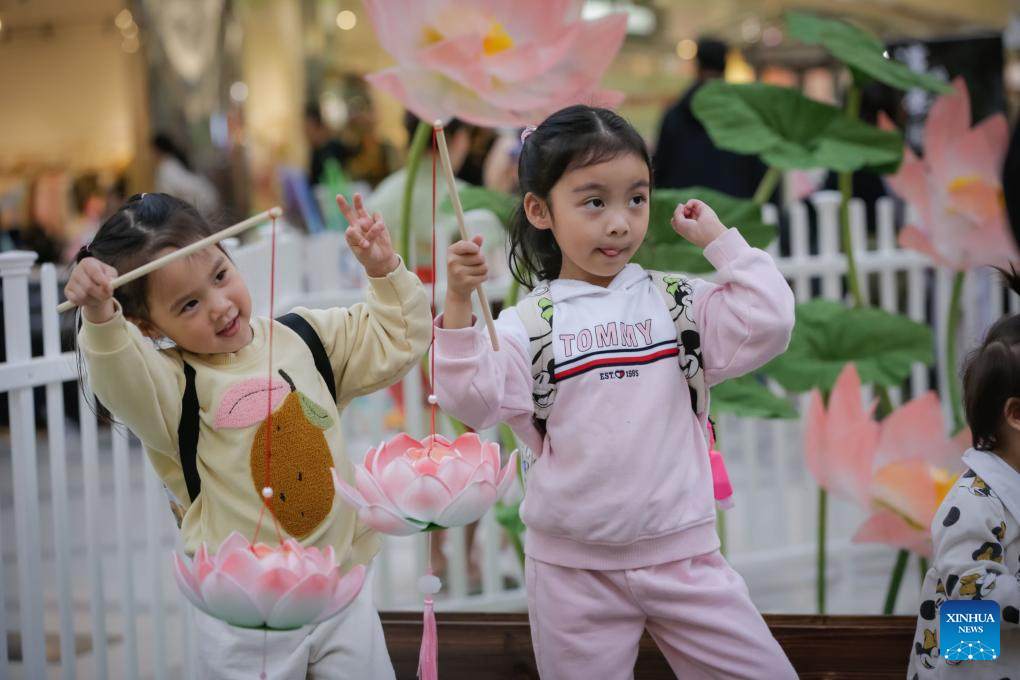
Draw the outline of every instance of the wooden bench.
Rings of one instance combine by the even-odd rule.
[[[905,679],[916,620],[911,616],[844,616],[766,615],[765,619],[802,679]],[[526,614],[439,613],[437,617],[439,640],[439,669],[442,680],[479,680],[496,679],[521,680],[538,678],[531,646],[530,631]],[[399,680],[415,680],[422,629],[422,615],[410,612],[383,612],[381,616],[389,650]],[[647,632],[642,639],[635,674],[636,680],[671,680],[675,677]]]

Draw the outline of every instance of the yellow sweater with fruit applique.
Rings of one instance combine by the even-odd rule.
[[[334,497],[330,466],[353,484],[353,467],[344,450],[338,412],[353,398],[387,386],[401,379],[426,351],[431,333],[430,309],[422,283],[402,265],[384,278],[371,279],[366,302],[328,310],[295,309],[318,333],[332,366],[338,403],[334,403],[304,341],[289,328],[265,318],[253,318],[253,341],[234,354],[196,355],[177,348],[159,349],[119,312],[103,325],[84,322],[78,337],[92,387],[101,403],[138,436],[159,476],[185,509],[181,526],[185,550],[192,554],[203,541],[213,551],[233,530],[252,538],[263,503],[260,490],[266,485],[265,453],[266,409],[271,405],[269,486],[275,490],[269,506],[283,532],[310,546],[332,546],[346,567],[369,562],[380,546],[375,534],[357,522],[354,510]],[[190,504],[180,459],[178,440],[185,362],[194,368],[199,407],[198,467],[202,493]],[[272,519],[266,518],[258,539],[271,544],[277,541]],[[268,331],[273,324],[273,371],[269,378]]]

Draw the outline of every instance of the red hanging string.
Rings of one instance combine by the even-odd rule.
[[[419,653],[418,675],[419,680],[438,680],[438,644],[433,595],[429,592],[425,597],[423,609],[423,628],[422,641]],[[437,240],[436,231],[437,183],[437,133],[433,128],[432,145],[432,273],[432,312],[434,317],[436,310],[436,297],[437,273],[436,252]],[[433,319],[431,335],[432,351],[430,359],[429,388],[431,415],[431,431],[432,437],[429,449],[430,454],[436,435],[436,420],[437,406],[435,402],[435,324]],[[432,532],[428,532],[427,548],[427,576],[433,576],[432,553],[434,536]]]
[[[433,128],[432,137],[432,249],[431,255],[432,279],[431,293],[432,297],[431,305],[433,316],[436,312],[437,263],[436,252],[437,240],[436,231],[437,187],[437,132]],[[431,344],[432,350],[430,360],[430,388],[429,395],[435,397],[435,323],[433,322],[431,332]],[[436,433],[436,420],[437,404],[431,402],[431,433],[434,441]]]
[[[271,218],[271,252],[269,298],[269,327],[267,339],[268,358],[267,401],[264,477],[263,489],[269,488],[271,481],[270,467],[271,463],[272,413],[273,357],[273,340],[275,289],[276,243],[276,218],[274,214]],[[266,498],[262,496],[263,502],[252,541],[252,545],[256,544],[267,507],[273,519],[279,543],[283,544],[283,536],[278,522],[269,505],[271,498]],[[263,490],[259,489],[260,497]]]

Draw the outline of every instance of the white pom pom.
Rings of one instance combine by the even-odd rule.
[[[273,494],[273,489],[268,486],[262,489],[262,496],[266,499],[272,498]]]
[[[440,579],[434,575],[425,575],[419,578],[417,583],[419,592],[425,595],[432,595],[438,593],[441,589],[442,584]]]
[[[438,403],[438,399],[436,395],[435,394],[432,394],[428,395],[427,400],[430,405],[435,405]]]

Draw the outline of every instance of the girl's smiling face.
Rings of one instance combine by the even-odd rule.
[[[643,241],[648,229],[650,182],[649,168],[643,159],[632,153],[625,153],[603,162],[566,171],[554,185],[546,202],[530,193],[525,196],[524,207],[529,220],[536,228],[551,230],[562,253],[561,278],[576,279],[606,287],[630,260]]]
[[[148,285],[148,321],[135,321],[148,336],[165,336],[187,351],[198,354],[210,354],[236,352],[251,342],[253,334],[250,324],[251,312],[251,298],[243,278],[226,255],[217,246],[211,246],[195,254],[172,263],[150,274]],[[157,257],[173,250],[157,253]]]

